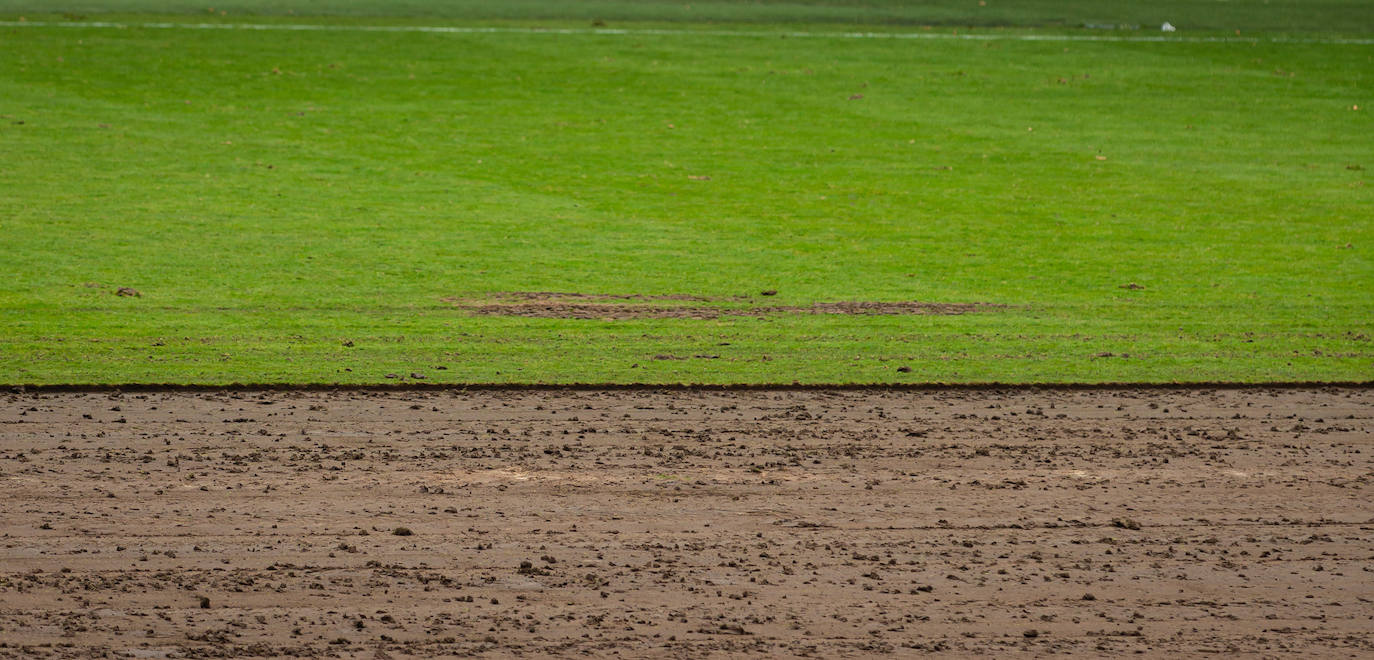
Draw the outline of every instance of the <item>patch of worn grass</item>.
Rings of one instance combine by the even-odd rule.
[[[0,27],[0,269],[0,382],[390,382],[421,374],[430,382],[971,382],[1369,380],[1374,373],[1369,157],[1371,47],[1357,44],[796,39],[710,35],[464,34]],[[989,302],[1007,307],[954,316],[771,315],[758,318],[586,320],[472,316],[444,299],[523,291],[747,297],[759,303],[775,306],[840,301]]]

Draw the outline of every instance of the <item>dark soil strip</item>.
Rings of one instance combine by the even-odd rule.
[[[507,292],[495,292],[487,295],[484,301],[508,300],[538,302],[599,301],[676,301],[699,302],[717,302],[725,300],[748,300],[749,296],[736,296],[723,298],[685,294],[664,294],[660,295],[644,294],[599,294],[567,292],[509,291]],[[447,302],[467,303],[480,302],[473,299],[455,298],[445,298]]]
[[[515,303],[455,304],[458,308],[476,315],[595,320],[660,319],[680,319],[711,320],[729,316],[758,317],[786,314],[816,314],[874,316],[919,315],[960,315],[1002,308],[1006,306],[982,303],[872,302],[843,301],[817,303],[807,306],[759,306],[744,308],[727,308],[699,305],[667,306],[602,303],[528,302]]]
[[[697,304],[675,305],[648,305],[635,303],[648,302],[726,303],[759,300],[753,296],[712,297],[684,294],[600,294],[568,292],[510,291],[489,293],[481,297],[449,297],[442,300],[474,315],[596,320],[675,319],[711,320],[729,316],[756,317],[785,314],[822,314],[872,316],[879,315],[958,315],[1005,308],[1006,305],[979,302],[967,303],[844,301],[814,303],[810,305],[755,305],[748,307],[726,307]],[[776,295],[776,290],[759,294],[765,297]]]

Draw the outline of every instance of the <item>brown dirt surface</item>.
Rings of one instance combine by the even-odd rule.
[[[1077,655],[1370,657],[1374,652],[1374,390],[1329,388],[1256,390],[616,391],[98,393],[5,395],[0,415],[0,657],[168,657],[289,656],[377,658],[544,655],[643,657],[943,655]]]
[[[1006,306],[987,303],[940,303],[913,301],[891,302],[857,301],[819,302],[808,305],[756,305],[744,307],[724,307],[714,304],[698,303],[738,303],[751,299],[746,296],[717,299],[687,295],[596,294],[544,292],[498,292],[482,298],[449,297],[442,300],[473,315],[597,320],[654,319],[686,319],[709,320],[730,316],[759,317],[784,314],[883,315],[959,315],[1002,308]],[[658,301],[688,302],[697,304],[643,304]],[[760,295],[776,295],[776,291],[769,290]]]

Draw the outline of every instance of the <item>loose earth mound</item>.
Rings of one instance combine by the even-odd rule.
[[[11,394],[0,412],[0,497],[5,501],[0,559],[0,657],[192,657],[293,655],[378,658],[461,655],[572,654],[693,657],[746,653],[820,657],[911,652],[1113,654],[1136,651],[1182,657],[1221,652],[1346,657],[1374,654],[1369,558],[1374,552],[1370,451],[1374,448],[1374,392],[1367,389],[1275,390],[1115,390],[1093,391],[663,391]]]

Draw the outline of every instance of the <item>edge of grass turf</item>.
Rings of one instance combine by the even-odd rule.
[[[191,393],[237,391],[315,392],[451,392],[484,391],[508,392],[569,390],[574,391],[823,391],[852,391],[875,390],[900,391],[994,391],[1077,390],[1081,391],[1134,389],[1151,390],[1186,390],[1209,389],[1240,390],[1340,388],[1345,389],[1374,389],[1374,381],[1316,381],[1226,382],[1208,382],[1003,383],[999,382],[964,383],[752,383],[718,384],[669,383],[659,384],[637,383],[483,383],[309,384],[265,383],[251,384],[237,383],[220,385],[135,383],[121,384],[76,384],[0,385],[0,389],[16,394],[29,393]]]

